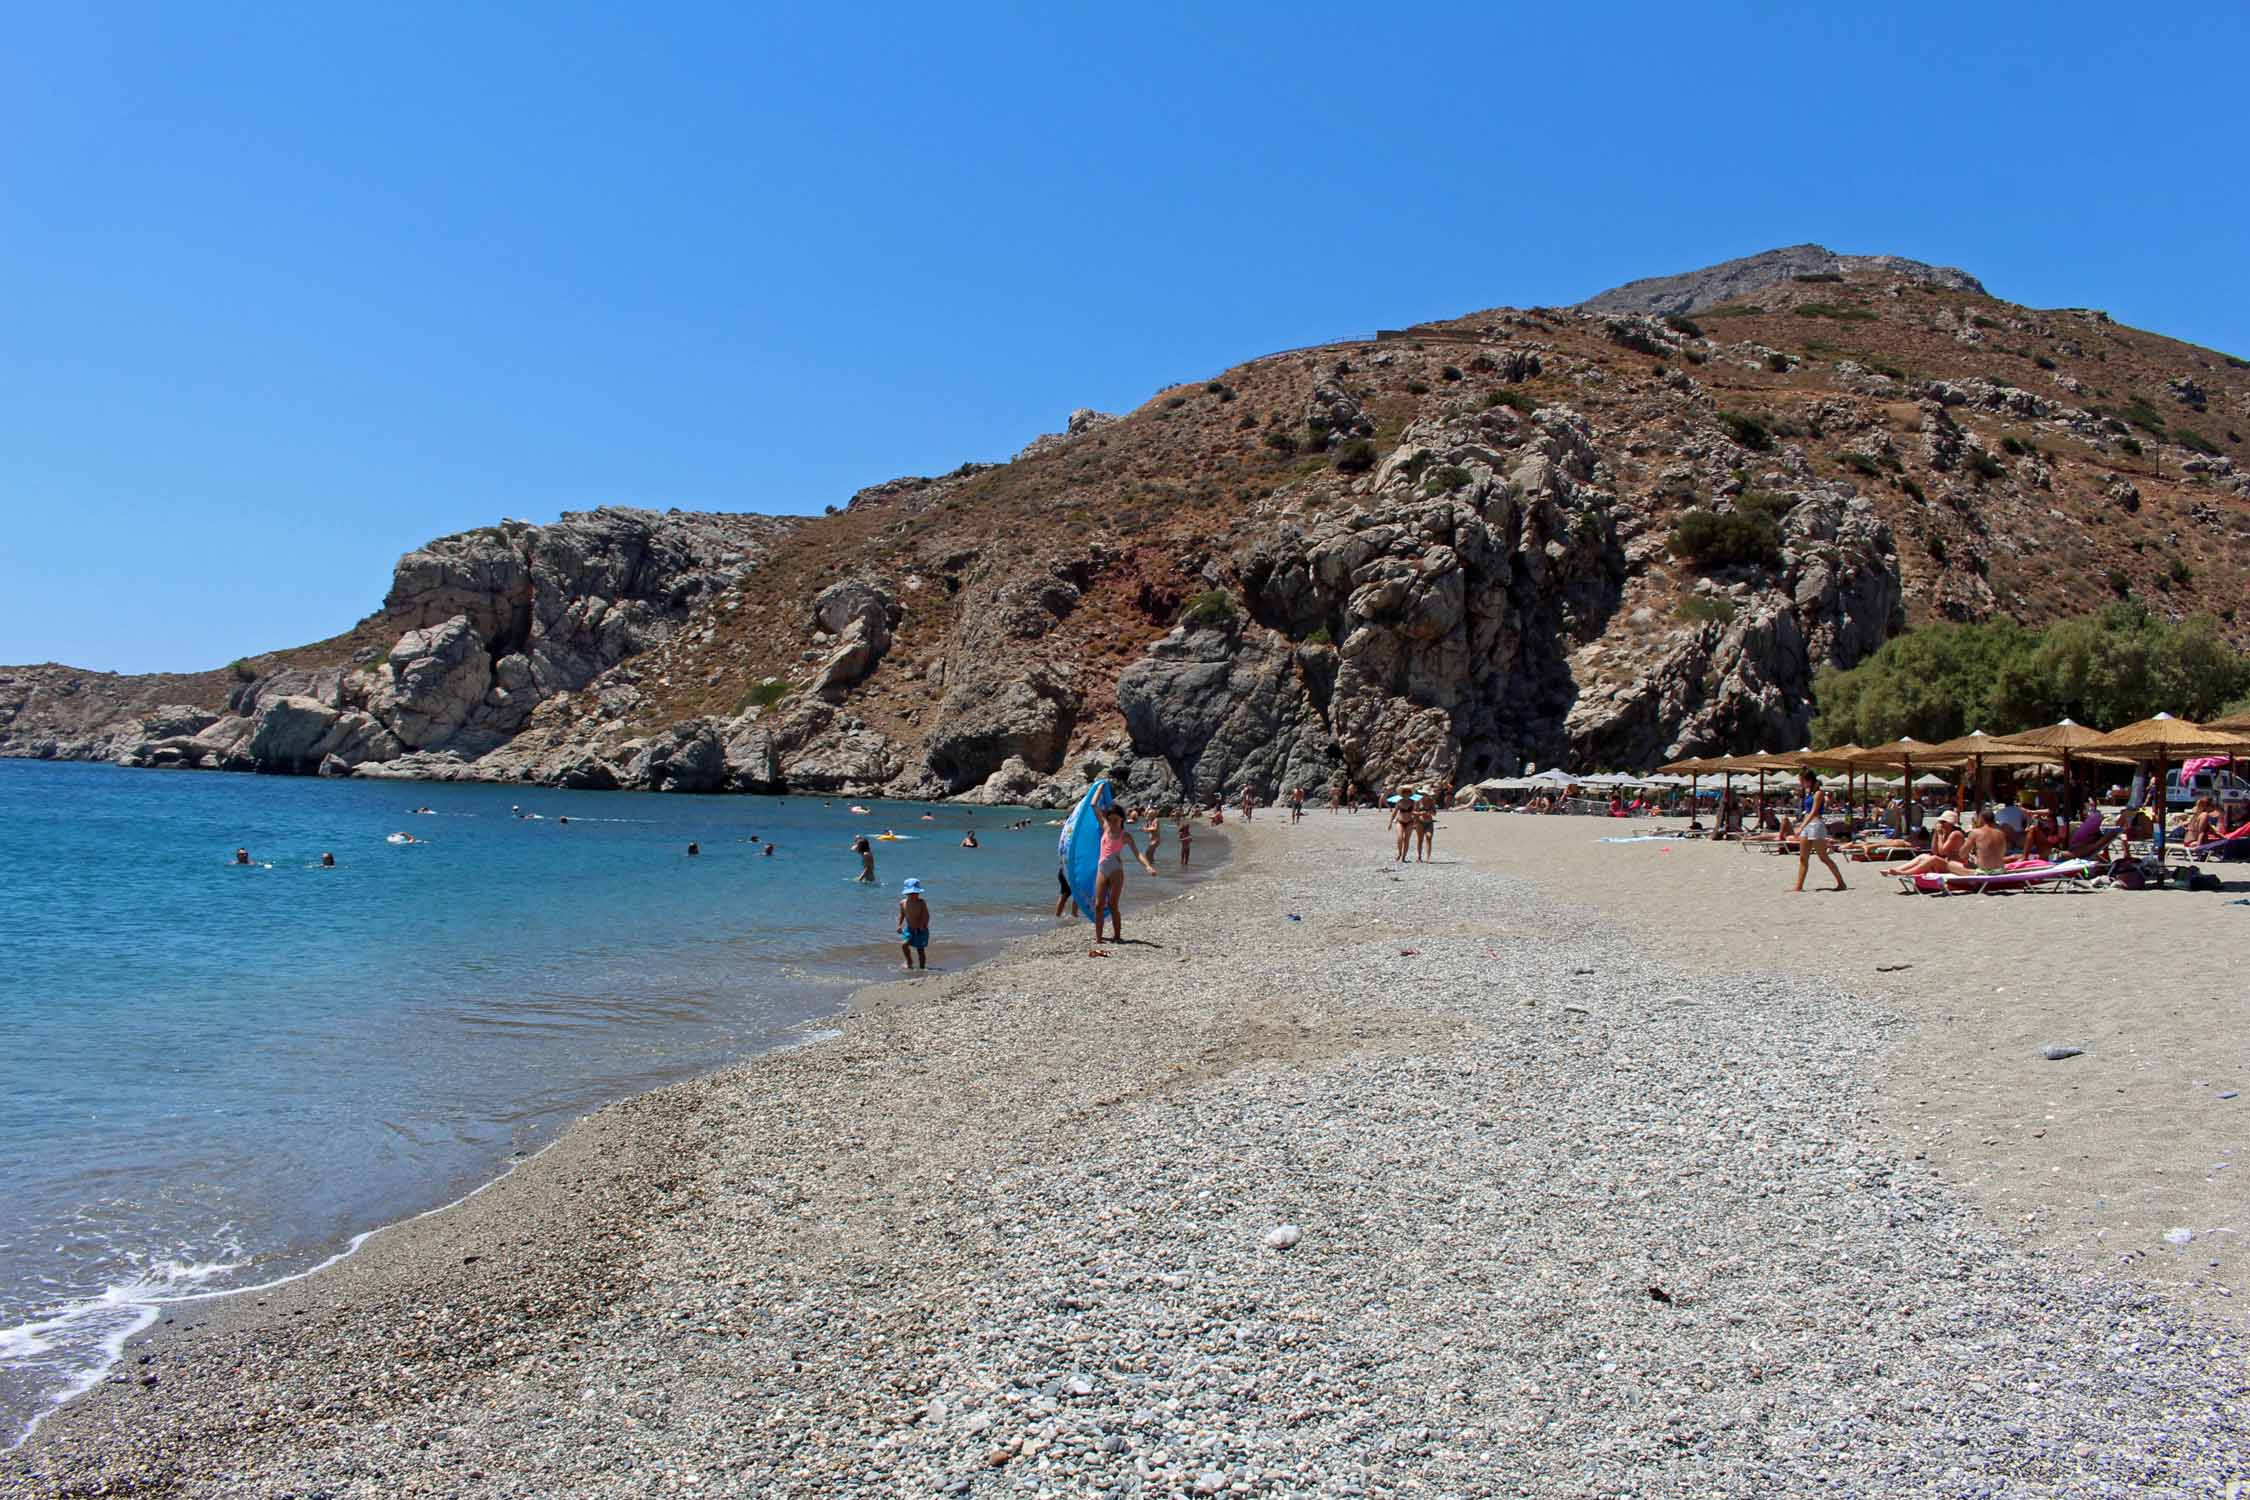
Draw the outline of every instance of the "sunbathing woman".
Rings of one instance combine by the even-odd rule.
[[[1949,810],[1939,817],[1930,852],[1895,867],[1890,873],[1905,875],[1928,873],[1973,873],[1972,869],[1963,859],[1966,849],[1966,840],[1957,823],[1956,815]]]

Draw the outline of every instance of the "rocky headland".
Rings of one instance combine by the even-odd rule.
[[[813,518],[610,509],[441,537],[401,558],[381,607],[337,639],[188,676],[119,677],[52,665],[0,669],[0,755],[116,760],[121,765],[716,792],[797,790],[1059,804],[1098,767],[1149,801],[1432,774],[1477,777],[1564,758],[1638,767],[1672,755],[1801,745],[1817,672],[1854,664],[1909,622],[2008,616],[2038,626],[2128,592],[2173,615],[2213,612],[2238,645],[2250,637],[2235,608],[2250,577],[2250,363],[2121,326],[2094,309],[2033,310],[1994,299],[1965,271],[1801,246],[1619,288],[1572,309],[1502,309],[1263,359],[1168,389],[1121,417],[1084,410],[1007,462],[878,485]]]

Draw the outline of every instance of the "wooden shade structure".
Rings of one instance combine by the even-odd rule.
[[[2091,753],[2152,766],[2149,788],[2155,804],[2152,816],[2156,857],[2161,864],[2166,854],[2166,829],[2169,807],[2164,783],[2167,767],[2175,759],[2201,755],[2221,756],[2250,752],[2250,731],[2223,729],[2161,714],[2106,734],[2086,748]]]

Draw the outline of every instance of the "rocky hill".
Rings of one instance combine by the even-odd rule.
[[[1894,256],[1844,256],[1810,243],[1757,253],[1686,273],[1636,280],[1578,303],[1580,310],[1605,314],[1688,315],[1747,298],[1784,283],[1834,283],[1856,274],[1986,295],[1981,283],[1959,268],[1941,267]]]
[[[2077,310],[2037,311],[1994,300],[1964,273],[1801,247],[1613,292],[1577,309],[1498,309],[1350,343],[1273,355],[1163,392],[1123,417],[1083,412],[1009,462],[876,486],[825,516],[797,519],[611,511],[447,537],[402,558],[385,604],[345,638],[195,678],[115,679],[51,668],[0,670],[0,751],[178,765],[706,791],[783,789],[1057,802],[1101,768],[1149,799],[1418,775],[1486,776],[1531,761],[1641,765],[1682,753],[1802,744],[1814,672],[1853,663],[1910,620],[2008,615],[2036,625],[2129,592],[2171,613],[2212,612],[2239,645],[2250,560],[2250,365]]]

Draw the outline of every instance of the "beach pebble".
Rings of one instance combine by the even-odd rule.
[[[1268,1248],[1279,1249],[1288,1249],[1299,1243],[1302,1237],[1301,1230],[1293,1224],[1282,1224],[1268,1231],[1264,1237],[1264,1243]]]
[[[2163,1237],[2170,1244],[2183,1246],[2192,1242],[2195,1237],[2194,1231],[2187,1227],[2175,1227],[2166,1231]]]
[[[2234,1090],[2227,1090],[2219,1093],[2217,1096],[2220,1100],[2230,1100],[2238,1097],[2238,1091]]]
[[[2043,1050],[2042,1055],[2046,1060],[2059,1061],[2082,1055],[2084,1049],[2057,1045],[2050,1045]]]

